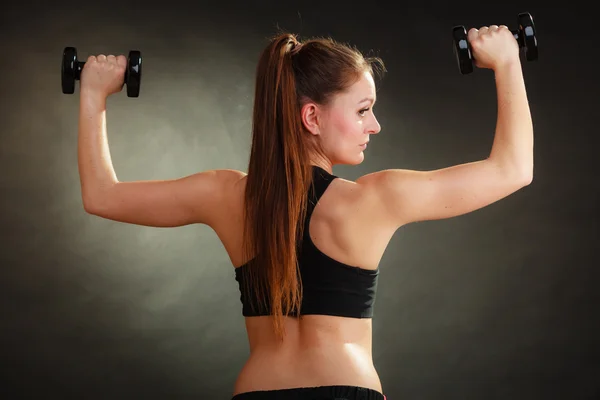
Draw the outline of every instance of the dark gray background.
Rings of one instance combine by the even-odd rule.
[[[234,271],[218,238],[205,226],[163,229],[126,225],[87,215],[82,207],[77,166],[78,85],[75,95],[61,94],[59,67],[64,46],[77,46],[81,61],[91,54],[127,54],[130,49],[141,49],[144,59],[140,98],[127,99],[125,91],[109,98],[108,127],[112,158],[119,180],[170,179],[212,168],[247,169],[255,66],[261,50],[278,27],[307,37],[329,35],[384,58],[389,71],[380,85],[376,112],[384,129],[372,141],[361,166],[334,168],[335,174],[350,179],[383,168],[433,169],[484,158],[490,152],[496,120],[496,96],[492,71],[478,70],[466,77],[457,72],[449,35],[453,25],[507,24],[514,29],[519,11],[533,13],[541,47],[539,62],[522,63],[535,127],[535,174],[533,184],[501,201],[476,212],[453,219],[409,225],[396,233],[383,260],[374,324],[374,359],[389,399],[590,399],[600,394],[598,210],[600,184],[596,167],[598,99],[598,28],[589,9],[540,7],[528,2],[509,2],[408,6],[396,3],[234,1],[186,5],[182,2],[61,2],[57,5],[23,1],[4,7],[0,20],[2,60],[1,156],[2,218],[1,286],[3,390],[12,391],[11,399],[36,394],[65,398],[190,398],[227,399],[248,351]]]

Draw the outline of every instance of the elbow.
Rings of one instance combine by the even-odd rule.
[[[521,182],[523,186],[527,186],[531,184],[533,180],[534,173],[534,169],[533,164],[531,164],[526,168],[524,168],[521,174]]]
[[[526,170],[514,175],[512,180],[520,187],[525,187],[531,184],[533,180],[533,173],[532,169],[528,169],[530,170]]]
[[[533,181],[533,173],[531,173],[529,174],[524,176],[523,181],[522,179],[522,184],[523,186],[527,186],[531,184]]]
[[[99,213],[99,207],[98,207],[96,202],[92,200],[84,198],[83,201],[83,206],[84,210],[87,214],[96,215]]]
[[[104,208],[102,204],[103,202],[98,196],[84,195],[83,194],[82,199],[84,211],[88,214],[99,216],[102,214]]]
[[[94,188],[95,189],[84,187],[81,193],[83,206],[85,212],[89,214],[97,216],[101,216],[106,213],[110,202],[109,201],[112,196],[109,195],[109,191],[110,187]]]
[[[505,181],[509,182],[510,185],[517,185],[518,187],[522,187],[527,186],[531,184],[533,180],[533,164],[523,165],[517,165],[513,163],[509,165],[503,164],[496,164],[499,171]]]
[[[505,170],[502,178],[506,185],[514,190],[518,190],[527,186],[531,184],[533,180],[533,172],[525,170],[520,170],[512,170],[509,172]]]

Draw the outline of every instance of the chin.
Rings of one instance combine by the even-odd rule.
[[[346,158],[341,161],[340,164],[349,165],[358,165],[362,163],[364,161],[365,157],[363,153],[362,152],[356,156],[352,158]]]
[[[338,151],[337,154],[332,154],[329,159],[333,161],[333,165],[350,165],[352,166],[361,164],[365,160],[365,155],[362,149],[360,149],[357,151],[351,149],[347,149],[344,151]]]

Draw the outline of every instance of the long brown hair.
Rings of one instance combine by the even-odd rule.
[[[383,62],[378,57],[365,57],[356,48],[337,42],[330,38],[314,38],[301,44],[296,35],[284,32],[273,37],[261,54],[257,67],[252,130],[252,139],[245,195],[244,249],[248,264],[247,284],[258,297],[260,310],[270,309],[276,334],[282,339],[284,332],[283,317],[292,314],[301,315],[302,287],[298,266],[297,252],[301,247],[307,200],[307,192],[312,182],[312,171],[308,138],[301,120],[301,108],[308,100],[326,106],[335,95],[345,90],[360,78],[364,71],[375,72],[374,66],[383,67],[376,71],[384,71]]]

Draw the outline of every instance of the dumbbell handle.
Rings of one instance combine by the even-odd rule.
[[[76,61],[78,60],[74,61],[73,69],[74,77],[76,80],[80,80],[81,72],[86,62],[82,61]]]
[[[519,47],[524,47],[524,39],[522,36],[520,31],[518,30],[511,30],[511,32],[517,41],[519,45]]]
[[[519,45],[519,47],[525,47],[525,37],[520,30],[511,30],[511,32],[517,41]],[[524,34],[526,35],[533,36],[534,32],[533,33],[533,28],[529,26],[527,26],[526,25]]]

